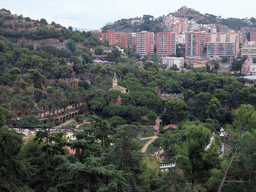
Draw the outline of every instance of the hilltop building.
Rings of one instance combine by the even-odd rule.
[[[163,20],[166,30],[173,32],[177,35],[181,34],[179,33],[184,33],[188,31],[188,18],[183,18],[175,17],[171,15],[170,15],[166,17],[165,16],[164,22]]]

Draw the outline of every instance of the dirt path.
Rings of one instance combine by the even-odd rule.
[[[154,140],[158,138],[158,135],[157,137],[156,133],[155,131],[155,136],[151,137],[144,138],[140,138],[140,140],[150,139],[144,146],[141,151],[144,153],[145,153],[148,147]],[[156,120],[156,124],[152,127],[154,127],[154,131],[155,129],[158,133],[159,129],[161,120],[159,115]]]
[[[150,138],[152,139],[148,141],[144,146],[141,151],[144,153],[145,153],[148,147],[158,136],[154,136]]]
[[[60,125],[54,127],[54,128],[58,128],[57,129],[62,127],[63,126],[67,125],[73,121],[75,119],[73,118],[71,119],[70,119],[66,121],[65,122],[60,124]]]
[[[162,120],[161,121],[160,116],[158,116],[156,120],[156,124],[153,126],[155,130],[156,129],[158,131],[159,131],[160,123]]]
[[[73,118],[71,119],[70,119],[63,123],[59,125],[54,127],[55,128],[61,128],[61,127],[66,125],[70,123],[75,119]],[[90,122],[83,121],[81,124],[74,123],[76,124],[76,129],[78,129],[81,125],[86,124],[90,124]]]

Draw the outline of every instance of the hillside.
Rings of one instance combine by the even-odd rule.
[[[217,28],[217,29],[225,31],[231,29],[235,30],[239,30],[244,27],[248,27],[252,28],[256,27],[256,19],[254,18],[247,19],[231,18],[222,18],[218,16],[208,13],[203,14],[191,8],[188,8],[184,6],[177,11],[173,13],[169,13],[167,16],[172,15],[176,17],[186,17],[190,20],[194,19],[197,23],[202,24],[215,24]],[[163,25],[163,20],[165,16],[149,20],[145,14],[142,18],[138,18],[122,19],[106,25],[102,28],[103,32],[105,32],[110,29],[112,30],[121,31],[130,31],[137,32],[145,30],[155,32],[155,33],[164,30]],[[149,17],[153,18],[153,16]]]
[[[69,39],[74,41],[83,47],[87,47],[101,45],[102,43],[98,37],[89,32],[74,30],[70,27],[67,28],[53,22],[50,24],[43,18],[39,20],[34,20],[28,17],[24,18],[21,14],[19,16],[11,14],[11,12],[5,9],[0,9],[0,35],[4,36],[8,41],[15,43],[23,43],[27,45],[31,45],[35,48],[48,44],[49,44],[59,49],[61,48],[65,48],[65,45]]]
[[[127,19],[123,19],[116,21],[113,23],[109,23],[105,25],[102,29],[102,32],[106,32],[108,30],[122,31],[133,32],[147,31],[151,31],[155,33],[162,31],[163,31],[162,20],[163,22],[163,17],[160,17],[155,19],[153,16],[149,15],[143,15],[143,17],[137,18],[139,17]]]
[[[39,26],[32,30],[24,29],[23,24],[29,23],[21,16],[12,15],[6,10],[1,10],[0,45],[0,160],[1,164],[0,179],[0,192],[6,192],[79,191],[97,192],[124,191],[144,192],[181,191],[215,191],[219,188],[223,191],[253,191],[253,183],[255,183],[256,126],[255,121],[256,109],[256,88],[252,84],[248,87],[244,85],[245,79],[241,80],[219,72],[217,62],[214,67],[192,68],[186,64],[186,69],[178,72],[173,68],[167,69],[158,62],[159,58],[152,54],[146,56],[148,61],[138,62],[138,56],[131,49],[124,49],[126,57],[117,48],[96,46],[94,53],[105,54],[112,49],[106,58],[112,61],[106,65],[93,63],[91,49],[83,48],[102,44],[98,37],[100,32],[83,32],[75,31],[71,28],[58,28],[48,24],[45,20],[35,21]],[[157,27],[157,21],[151,16],[143,16],[149,27]],[[141,152],[148,138],[150,143],[145,154]],[[140,17],[130,21],[135,26],[139,25]],[[16,28],[3,28],[8,22]],[[238,59],[234,64],[238,66],[242,62]],[[221,182],[224,175],[226,180],[222,186]],[[15,23],[22,23],[22,26],[15,26]],[[160,171],[168,167],[168,170]]]

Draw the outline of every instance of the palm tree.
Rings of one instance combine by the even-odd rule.
[[[40,100],[40,102],[38,104],[39,108],[41,109],[42,108],[44,113],[44,117],[45,115],[46,110],[48,107],[48,101],[45,99],[44,99]]]
[[[21,95],[14,95],[14,96],[11,100],[11,109],[13,112],[14,110],[17,117],[18,113],[18,112],[22,111],[22,107],[23,97],[22,99]]]

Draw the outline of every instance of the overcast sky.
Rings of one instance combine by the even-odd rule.
[[[190,8],[192,8],[202,13],[208,13],[223,17],[224,18],[231,17],[242,18],[246,18],[256,17],[256,0],[208,0],[151,0],[130,0],[126,1],[118,0],[0,0],[0,9],[3,8],[10,10],[12,14],[21,14],[25,17],[29,17],[32,19],[38,19],[45,18],[50,23],[53,21],[67,27],[69,26],[90,29],[98,29],[104,26],[106,23],[111,22],[124,18],[130,18],[138,16],[140,17],[146,14],[152,15],[156,17],[169,14],[170,12],[174,12],[184,5]]]

